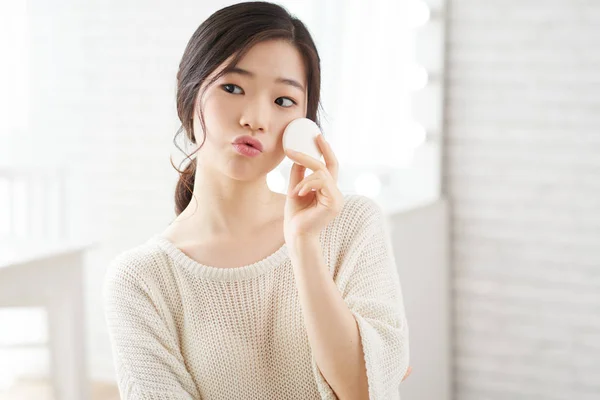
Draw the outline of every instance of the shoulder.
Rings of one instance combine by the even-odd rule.
[[[385,222],[384,212],[380,204],[367,196],[355,194],[346,194],[344,197],[345,202],[340,213],[335,220],[335,227],[344,230],[349,234],[353,233],[358,234],[372,227]]]
[[[388,221],[380,204],[367,196],[354,194],[344,194],[345,203],[340,212],[323,233],[324,254],[335,282],[340,289],[344,288],[360,260],[366,252],[371,252],[374,245],[378,245],[382,239],[386,239]]]
[[[382,207],[374,200],[364,195],[352,194],[344,194],[344,204],[340,212],[323,233],[325,241],[327,236],[333,243],[329,243],[336,247],[356,247],[357,242],[361,242],[371,236],[374,230],[386,223]]]
[[[379,203],[367,196],[355,194],[345,194],[344,197],[345,203],[340,216],[346,217],[353,216],[353,217],[370,218],[383,215],[383,210]]]
[[[110,260],[104,277],[103,286],[103,293],[117,286],[121,288],[142,289],[147,288],[149,282],[154,275],[158,274],[161,267],[167,261],[157,245],[150,239],[145,242],[123,251],[119,253]]]

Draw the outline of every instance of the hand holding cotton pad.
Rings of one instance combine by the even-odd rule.
[[[290,149],[304,153],[320,161],[322,154],[316,142],[316,137],[321,133],[317,124],[313,121],[307,118],[297,118],[290,122],[285,129],[283,135],[282,140],[284,149]]]

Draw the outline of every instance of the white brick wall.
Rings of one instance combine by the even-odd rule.
[[[501,399],[600,399],[600,0],[450,0],[448,6],[446,119],[445,190],[451,200],[453,281],[455,298],[454,347],[455,398],[460,400]]]

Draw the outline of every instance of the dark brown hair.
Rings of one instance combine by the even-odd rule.
[[[207,77],[229,58],[233,56],[232,61],[216,76],[209,81],[200,95],[200,100],[208,87],[237,64],[253,45],[268,40],[284,40],[295,46],[301,54],[304,61],[308,86],[307,117],[319,125],[318,110],[320,103],[320,58],[310,33],[302,22],[289,13],[284,7],[268,2],[246,2],[229,6],[219,10],[213,14],[200,25],[189,40],[179,65],[177,76],[177,90],[176,99],[178,116],[182,124],[175,135],[174,142],[176,147],[181,150],[176,141],[178,135],[183,132],[191,143],[197,143],[193,128],[193,116],[197,94]],[[175,191],[175,212],[177,216],[185,209],[192,199],[196,167],[196,159],[190,158],[201,146],[190,155],[184,153],[190,161],[183,172],[176,168],[171,160],[171,165],[179,172],[180,176]],[[202,109],[199,117],[204,133],[206,131]]]

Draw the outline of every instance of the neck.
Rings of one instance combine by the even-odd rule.
[[[282,195],[271,191],[266,182],[266,176],[258,181],[241,181],[222,176],[215,179],[214,172],[198,169],[195,177],[193,194],[191,202],[176,219],[177,223],[185,223],[186,229],[192,237],[216,239],[221,238],[239,238],[248,237],[254,231],[275,220],[283,212]]]

